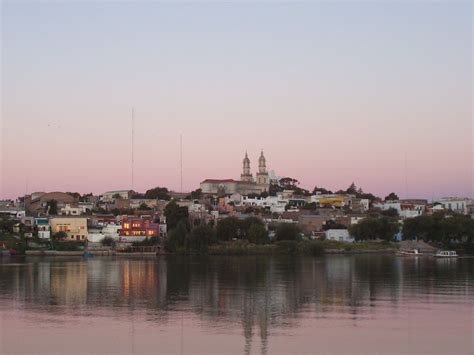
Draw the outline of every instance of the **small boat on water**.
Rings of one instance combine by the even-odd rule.
[[[402,256],[421,256],[423,255],[419,249],[401,249],[397,251],[397,255]]]
[[[93,254],[88,251],[86,251],[83,253],[83,256],[84,258],[88,258],[93,257]]]
[[[441,258],[454,258],[458,257],[457,252],[455,251],[450,251],[440,250],[433,256]]]

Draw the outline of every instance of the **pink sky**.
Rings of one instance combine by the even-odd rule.
[[[432,198],[449,195],[473,196],[473,161],[471,16],[464,6],[444,7],[440,5],[413,6],[391,5],[391,9],[375,4],[367,4],[365,10],[349,5],[245,5],[159,5],[105,4],[66,5],[50,4],[5,5],[2,12],[2,89],[0,198],[11,198],[35,191],[72,191],[100,193],[109,190],[131,188],[130,137],[132,106],[136,109],[135,190],[142,191],[160,185],[179,191],[179,135],[183,134],[184,191],[194,190],[204,178],[239,178],[244,153],[248,151],[254,173],[260,149],[264,149],[269,168],[278,174],[299,179],[304,187],[311,189],[316,185],[335,190],[346,187],[353,181],[367,191],[383,196],[393,190],[401,196]]]

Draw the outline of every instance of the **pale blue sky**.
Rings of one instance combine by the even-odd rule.
[[[12,197],[30,190],[78,190],[83,192],[130,187],[130,110],[133,105],[137,111],[136,190],[144,190],[157,185],[179,188],[179,133],[184,135],[185,190],[195,189],[204,178],[235,178],[239,177],[243,153],[248,149],[254,168],[261,147],[265,150],[269,166],[279,174],[299,178],[308,189],[318,184],[335,190],[355,182],[366,190],[381,194],[392,191],[413,196],[472,195],[472,6],[470,2],[353,2],[349,3],[309,2],[184,3],[164,2],[8,2],[2,2],[2,180],[0,197]],[[405,183],[405,151],[408,158],[407,187]],[[73,159],[74,170],[64,162]]]

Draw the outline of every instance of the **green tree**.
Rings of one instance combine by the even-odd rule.
[[[422,215],[417,217],[406,219],[403,224],[402,235],[403,233],[403,239],[408,240],[413,240],[418,239],[426,241],[437,241],[443,239],[443,232],[440,225],[441,223],[441,219],[445,217],[440,215],[434,216]]]
[[[393,192],[390,193],[390,194],[386,196],[384,200],[387,201],[398,201],[399,199],[398,195],[397,195]]]
[[[114,216],[116,216],[120,215],[120,210],[117,208],[115,208],[110,211]],[[104,212],[101,213],[105,213],[105,209]]]
[[[398,210],[394,208],[389,208],[389,209],[381,211],[380,213],[382,216],[391,217],[395,218],[399,216]]]
[[[150,189],[145,192],[145,198],[148,199],[153,199],[164,200],[169,201],[171,198],[169,191],[166,187],[156,187],[151,189]]]
[[[317,206],[316,202],[312,202],[310,203],[305,203],[305,204],[303,207],[302,205],[302,209],[307,210],[313,211],[317,210]]]
[[[331,194],[334,193],[330,190],[326,189],[322,187],[315,186],[312,192],[314,194]]]
[[[175,200],[171,200],[166,206],[164,210],[164,214],[166,217],[167,226],[169,230],[171,230],[176,227],[179,222],[179,221],[184,220],[188,221],[187,220],[189,216],[188,209],[187,207],[181,207],[177,204]]]
[[[270,196],[276,196],[278,192],[281,192],[285,189],[278,184],[274,182],[271,182],[269,187],[269,191],[268,192]]]
[[[167,251],[174,252],[178,249],[184,247],[186,238],[188,231],[186,221],[182,220],[178,222],[177,226],[168,233],[168,237],[165,243],[165,247]]]
[[[152,208],[151,208],[147,205],[144,203],[143,203],[137,208],[140,210],[152,210]]]
[[[350,235],[354,237],[357,241],[364,240],[380,240],[391,241],[399,231],[399,226],[397,220],[387,217],[376,218],[372,217],[369,217],[364,219],[356,224],[351,226],[349,230]]]
[[[52,200],[47,201],[46,208],[48,215],[57,215],[58,213],[58,205],[56,200],[52,199]]]
[[[63,231],[60,231],[58,232],[53,235],[53,239],[56,240],[63,240],[67,238],[67,233]]]
[[[446,244],[452,241],[472,243],[474,236],[474,220],[468,216],[457,214],[451,214],[447,212],[438,212],[430,216],[424,215],[405,220],[403,227],[403,238],[408,240],[417,238],[429,242],[436,242]]]
[[[208,246],[212,244],[215,240],[215,236],[214,229],[207,225],[202,225],[193,229],[190,234],[187,235],[185,243],[187,252],[206,254],[208,250]]]
[[[348,194],[352,194],[356,195],[358,192],[358,190],[354,182],[352,182],[350,186],[347,188],[345,192]]]
[[[268,232],[262,224],[251,224],[251,225],[247,233],[247,238],[251,243],[258,244],[265,244],[269,242],[268,236]]]
[[[336,229],[347,229],[347,226],[343,224],[337,222],[333,220],[327,220],[322,227],[322,230],[327,231],[325,230]]]
[[[113,246],[115,243],[114,239],[110,237],[104,237],[101,242],[102,245],[105,246]]]
[[[216,235],[219,240],[224,241],[228,241],[240,237],[240,230],[241,224],[239,220],[235,217],[228,217],[218,221],[216,229]]]
[[[202,195],[202,189],[200,188],[198,189],[197,189],[191,192],[191,199],[196,200],[197,200],[201,199]]]
[[[292,241],[296,241],[300,239],[300,229],[296,224],[290,223],[280,223],[277,227],[276,231],[275,232],[275,239],[278,241],[288,240]]]

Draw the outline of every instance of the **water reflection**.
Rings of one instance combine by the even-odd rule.
[[[267,354],[272,334],[292,332],[308,319],[321,319],[322,323],[312,323],[315,328],[328,319],[345,319],[352,326],[357,326],[359,321],[370,320],[383,308],[383,312],[396,314],[399,307],[443,303],[471,305],[474,286],[474,259],[447,260],[400,258],[389,256],[330,256],[323,258],[237,257],[166,257],[155,259],[96,258],[90,259],[3,258],[0,264],[0,311],[18,307],[26,311],[72,316],[84,315],[123,318],[139,321],[134,312],[144,313],[145,321],[163,324],[179,321],[188,323],[190,313],[199,319],[199,328],[216,329],[228,329],[241,334],[243,346],[239,352]],[[188,325],[181,323],[181,330]]]

